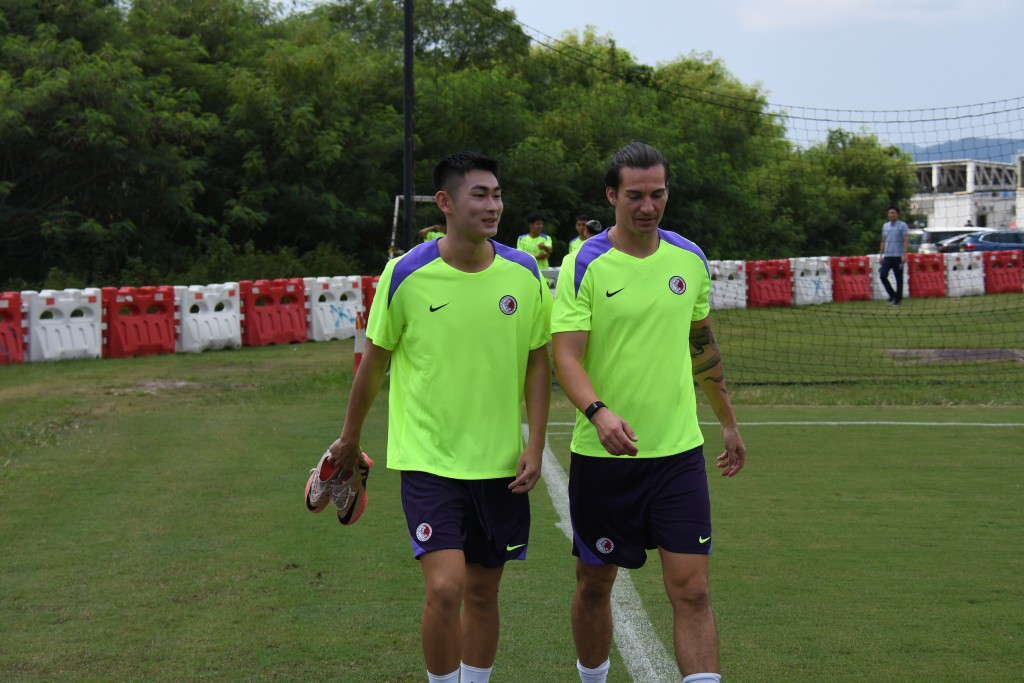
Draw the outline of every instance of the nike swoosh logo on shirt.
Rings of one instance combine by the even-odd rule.
[[[429,308],[430,312],[435,312],[443,308],[448,305],[449,305],[450,302],[449,302],[436,307],[432,305]]]
[[[624,290],[624,287],[617,290],[613,291],[606,290],[606,297],[610,298],[614,296],[620,292]]]

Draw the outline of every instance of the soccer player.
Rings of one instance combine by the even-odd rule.
[[[577,581],[571,616],[581,682],[606,681],[612,635],[611,592],[618,567],[639,568],[645,563],[648,549],[659,548],[667,594],[673,610],[675,656],[686,683],[720,681],[718,640],[708,587],[708,557],[712,544],[709,494],[693,385],[696,379],[720,422],[725,450],[716,460],[725,477],[737,474],[745,464],[745,451],[725,384],[719,348],[708,321],[710,278],[705,254],[689,240],[659,227],[668,197],[668,163],[654,147],[634,142],[616,152],[605,176],[606,196],[615,211],[615,225],[587,241],[562,263],[552,318],[553,348],[558,382],[578,409],[572,440],[569,491]]]
[[[549,265],[548,258],[552,252],[553,244],[552,238],[543,232],[544,224],[544,217],[538,213],[528,215],[529,232],[518,236],[516,248],[529,254],[536,259],[541,269],[547,269]]]
[[[391,362],[387,467],[401,471],[401,496],[414,556],[420,563],[426,588],[420,635],[429,682],[458,682],[486,683],[496,655],[499,631],[498,590],[505,562],[526,557],[530,522],[528,495],[540,476],[550,394],[550,368],[546,347],[549,337],[551,299],[535,258],[494,241],[503,208],[497,161],[470,151],[448,155],[434,168],[435,201],[446,218],[446,236],[422,244],[385,266],[368,319],[366,349],[353,383],[341,436],[329,447],[333,464],[353,469],[361,463],[360,439],[363,423]],[[530,435],[525,445],[521,430],[521,408],[524,398]]]
[[[589,236],[587,229],[588,216],[581,214],[576,217],[575,226],[577,236],[571,239],[568,245],[568,253],[572,253],[578,249]]]

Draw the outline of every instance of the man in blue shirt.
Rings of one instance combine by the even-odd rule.
[[[899,211],[897,207],[890,206],[887,213],[889,221],[883,225],[880,252],[882,258],[880,270],[880,279],[889,297],[888,304],[896,306],[901,305],[903,294],[903,267],[909,236],[909,230],[907,224],[899,219]],[[896,285],[894,290],[889,281],[889,271],[895,272]]]

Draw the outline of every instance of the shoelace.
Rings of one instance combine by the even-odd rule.
[[[309,475],[313,476],[313,484],[310,491],[310,495],[311,499],[319,500],[323,498],[325,494],[331,494],[333,497],[333,489],[337,482],[341,471],[339,470],[326,480],[321,481],[317,473],[317,468],[312,468]]]
[[[340,477],[332,483],[332,487],[331,496],[336,506],[340,509],[344,509],[349,503],[355,493],[350,484],[352,477],[351,473],[348,477],[342,478]]]

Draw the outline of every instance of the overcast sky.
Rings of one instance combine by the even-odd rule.
[[[1024,0],[615,0],[498,0],[497,6],[514,10],[521,23],[552,38],[593,25],[599,35],[608,35],[641,62],[652,66],[690,53],[711,51],[743,84],[762,84],[772,104],[838,110],[921,110],[990,102],[1024,96]]]

